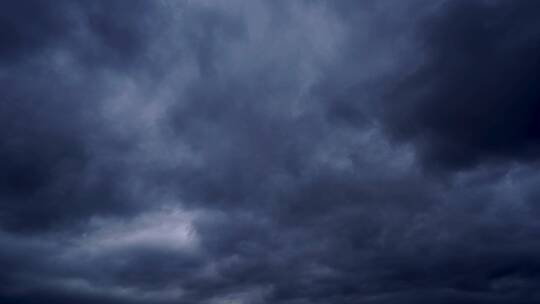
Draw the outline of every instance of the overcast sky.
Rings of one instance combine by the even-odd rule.
[[[8,0],[0,2],[0,303],[7,304],[174,304],[423,304],[540,303],[540,0],[293,0]]]

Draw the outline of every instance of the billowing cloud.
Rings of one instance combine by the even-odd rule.
[[[191,1],[25,1],[0,4],[0,204],[0,303],[260,303],[538,303],[540,275],[538,231],[538,140],[536,79],[538,38],[536,15],[540,8],[534,1],[473,0],[469,1]]]

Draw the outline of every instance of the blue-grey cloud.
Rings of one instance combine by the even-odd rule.
[[[26,1],[9,1],[0,5],[0,263],[0,303],[303,303],[538,303],[540,295],[536,288],[540,280],[538,221],[537,100],[535,89],[538,5],[531,1],[300,1]]]

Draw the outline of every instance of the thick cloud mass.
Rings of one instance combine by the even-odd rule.
[[[535,84],[540,77],[540,5],[535,1],[472,0],[288,1],[173,1],[53,1],[27,0],[0,3],[0,287],[0,303],[207,303],[300,304],[337,303],[536,303],[540,302],[539,220],[540,95]]]
[[[444,4],[443,11],[423,22],[423,29],[418,32],[419,39],[423,45],[424,62],[411,76],[402,81],[391,95],[395,106],[387,110],[386,122],[398,137],[414,141],[419,145],[422,156],[428,165],[450,169],[468,168],[487,161],[514,160],[536,160],[539,154],[540,124],[540,97],[537,84],[540,68],[540,22],[537,15],[540,4],[536,1],[452,1]]]

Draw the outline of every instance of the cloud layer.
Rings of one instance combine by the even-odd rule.
[[[540,96],[535,85],[539,68],[539,5],[534,1],[475,0],[441,1],[412,0],[354,1],[55,1],[25,0],[0,4],[0,224],[0,303],[208,303],[300,304],[335,303],[533,303],[539,302],[540,265],[538,168],[540,129]]]

